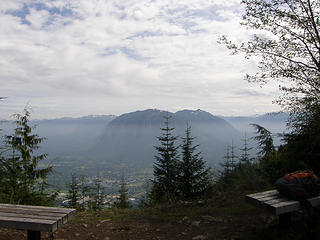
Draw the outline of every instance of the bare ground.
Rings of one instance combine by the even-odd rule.
[[[293,221],[293,225],[289,228],[285,230],[279,228],[276,217],[265,213],[259,209],[254,208],[243,204],[234,204],[227,207],[205,206],[173,207],[145,209],[143,210],[107,210],[100,212],[81,212],[77,214],[76,218],[58,229],[53,235],[42,233],[42,239],[69,240],[132,240],[138,239],[155,240],[200,240],[213,239],[217,240],[258,239],[307,239],[306,217],[304,213],[295,213]],[[26,231],[0,229],[0,240],[22,240],[26,239]],[[320,232],[317,228],[318,236],[320,236]]]

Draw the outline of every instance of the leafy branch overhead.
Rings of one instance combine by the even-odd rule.
[[[258,72],[252,75],[247,74],[246,79],[253,82],[266,83],[273,79],[279,82],[279,88],[284,94],[276,101],[285,108],[294,112],[302,111],[305,107],[309,107],[320,100],[320,19],[320,2],[316,0],[243,0],[242,3],[245,7],[245,12],[242,18],[241,24],[247,28],[253,30],[255,33],[249,41],[236,44],[229,40],[227,36],[222,36],[219,42],[225,44],[235,54],[241,52],[245,54],[246,58],[259,57]]]

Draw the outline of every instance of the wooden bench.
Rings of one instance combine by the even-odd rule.
[[[50,207],[34,206],[19,205],[5,204],[0,204],[0,227],[12,229],[27,230],[27,240],[41,240],[41,232],[54,232],[59,227],[67,222],[73,217],[75,213],[75,209],[59,208]]]
[[[262,208],[270,211],[279,217],[279,222],[281,226],[285,226],[290,220],[292,212],[300,210],[302,208],[299,202],[294,200],[289,199],[282,195],[276,190],[267,191],[253,194],[246,195],[246,201]],[[312,206],[320,206],[320,196],[308,199]]]

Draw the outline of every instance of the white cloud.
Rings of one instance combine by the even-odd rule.
[[[30,13],[26,16],[26,20],[30,22],[32,27],[37,28],[35,29],[40,29],[48,20],[49,16],[50,16],[48,11],[44,10],[39,11],[32,8],[31,10],[30,8]]]
[[[23,107],[29,99],[36,109],[34,114],[38,117],[49,117],[112,113],[118,114],[129,111],[151,107],[173,110],[190,106],[207,110],[215,114],[251,114],[253,110],[263,112],[274,109],[270,102],[274,95],[274,88],[264,90],[264,95],[252,94],[251,86],[243,80],[244,72],[255,70],[255,62],[245,62],[242,56],[230,56],[225,47],[217,44],[218,38],[223,34],[235,36],[237,40],[248,38],[248,33],[239,27],[241,8],[236,0],[229,1],[205,0],[125,0],[120,2],[115,0],[56,0],[52,1],[40,0],[27,1],[11,0],[2,0],[0,4],[0,82],[0,96],[8,96],[6,109],[0,116],[4,117],[17,110],[17,106]],[[251,104],[255,103],[256,107],[249,106],[249,99]],[[234,100],[241,93],[241,99]],[[5,8],[2,1],[8,3]],[[235,93],[234,89],[242,90]]]
[[[3,12],[8,11],[12,11],[16,10],[21,9],[22,6],[23,8],[23,2],[21,1],[4,0],[3,0],[1,0],[0,3],[0,11]]]

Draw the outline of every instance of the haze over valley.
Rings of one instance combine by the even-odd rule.
[[[118,187],[118,181],[124,172],[129,181],[142,183],[146,179],[151,178],[155,152],[154,146],[159,145],[156,137],[161,135],[160,128],[164,126],[164,118],[168,112],[155,109],[149,109],[141,111],[126,113],[119,116],[109,115],[88,116],[79,118],[63,118],[47,120],[33,120],[32,124],[37,126],[35,130],[39,136],[47,138],[41,146],[41,152],[48,153],[47,163],[55,165],[55,174],[50,178],[51,182],[63,188],[70,179],[71,173],[83,174],[95,177],[98,173],[104,178],[109,180],[110,191]],[[284,132],[288,115],[284,113],[276,113],[247,117],[231,117],[215,116],[199,109],[200,110],[184,110],[173,113],[168,113],[171,117],[170,126],[175,128],[175,136],[184,137],[187,123],[191,126],[192,135],[196,144],[199,144],[199,149],[208,166],[218,170],[228,147],[234,144],[236,155],[243,144],[243,140],[246,135],[251,145],[255,147],[255,143],[248,138],[253,136],[254,130],[249,124],[253,123],[260,124],[275,134]],[[4,134],[9,133],[12,125],[10,121],[4,121],[1,125]],[[177,138],[177,145],[181,143],[181,139]],[[280,143],[278,139],[276,145]]]

